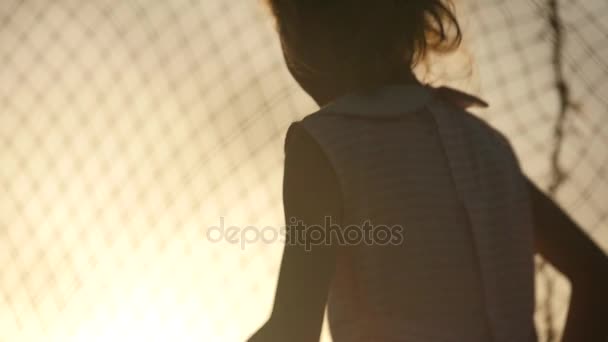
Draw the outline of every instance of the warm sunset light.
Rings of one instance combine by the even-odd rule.
[[[318,109],[287,72],[271,17],[262,1],[243,0],[163,1],[56,1],[4,0],[0,6],[0,311],[0,342],[80,342],[243,341],[267,320],[273,301],[283,246],[282,241],[261,241],[275,232],[267,229],[265,236],[238,235],[235,243],[225,236],[210,242],[209,228],[219,224],[278,228],[284,225],[282,194],[285,132],[290,123]],[[546,191],[558,175],[566,175],[552,194],[604,249],[608,248],[607,110],[608,96],[607,9],[605,0],[560,1],[565,45],[556,47],[556,31],[551,27],[549,0],[455,0],[465,36],[461,50],[437,63],[428,79],[437,84],[451,84],[480,95],[491,107],[475,112],[510,137],[526,172]],[[537,274],[537,322],[540,336],[561,331],[570,288],[554,270],[545,268]],[[557,91],[559,79],[568,84],[570,105],[564,112],[560,106],[566,93]],[[331,341],[326,321],[322,341]]]

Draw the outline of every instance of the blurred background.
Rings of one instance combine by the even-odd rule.
[[[0,8],[0,341],[242,341],[265,321],[270,310],[282,248],[280,241],[243,244],[209,240],[209,228],[223,221],[226,226],[283,226],[281,195],[284,135],[288,124],[317,109],[286,72],[269,13],[260,0],[119,0],[2,0]],[[480,95],[490,103],[490,108],[477,113],[511,138],[526,172],[570,213],[605,250],[608,246],[608,2],[601,0],[456,0],[457,12],[466,33],[462,51],[434,62],[424,77],[434,84],[449,84]],[[538,328],[544,342],[559,338],[570,288],[555,271],[538,259]],[[330,341],[325,325],[323,341]]]

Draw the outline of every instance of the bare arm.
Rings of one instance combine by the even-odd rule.
[[[319,341],[329,285],[335,270],[336,246],[311,245],[308,251],[304,242],[290,243],[288,239],[295,238],[297,231],[288,229],[271,318],[263,327],[250,338],[249,342],[292,341]],[[338,222],[341,208],[340,199],[340,191],[334,171],[317,144],[304,129],[295,124],[290,127],[286,144],[285,170],[283,182],[283,196],[286,224],[290,224],[290,218],[294,217],[308,227],[312,225],[323,225],[325,216],[331,216],[334,223]],[[303,226],[296,228],[302,230]]]
[[[530,193],[535,223],[535,246],[538,253],[568,278],[571,284],[572,291],[567,321],[562,341],[608,341],[608,258],[601,249],[567,214],[564,210],[545,194],[530,180],[526,179]]]

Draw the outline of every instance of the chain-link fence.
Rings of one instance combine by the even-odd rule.
[[[209,241],[209,226],[283,226],[281,187],[284,133],[289,123],[316,109],[286,73],[271,21],[259,0],[156,1],[3,0],[0,9],[0,341],[241,341],[262,323],[270,309],[282,247],[280,242],[248,244]],[[481,94],[492,106],[480,115],[511,137],[526,171],[557,198],[603,247],[607,247],[608,147],[608,3],[602,0],[463,0],[456,3],[466,33],[464,53],[471,62],[466,78],[458,78],[458,86]],[[543,339],[554,340],[559,334],[568,298],[568,285],[550,268],[539,263],[538,292],[538,326]]]

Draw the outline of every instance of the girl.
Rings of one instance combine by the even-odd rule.
[[[270,0],[288,69],[301,86],[322,109],[290,125],[285,140],[284,205],[286,221],[290,223],[271,318],[249,341],[318,341],[326,303],[334,342],[372,341],[535,341],[534,314],[534,252],[539,253],[572,281],[572,295],[564,341],[603,341],[608,331],[603,324],[608,314],[608,259],[583,231],[524,175],[508,140],[500,133],[465,110],[470,106],[486,106],[477,98],[449,88],[433,88],[418,81],[412,69],[431,52],[448,52],[457,48],[462,35],[450,2],[438,0]]]

